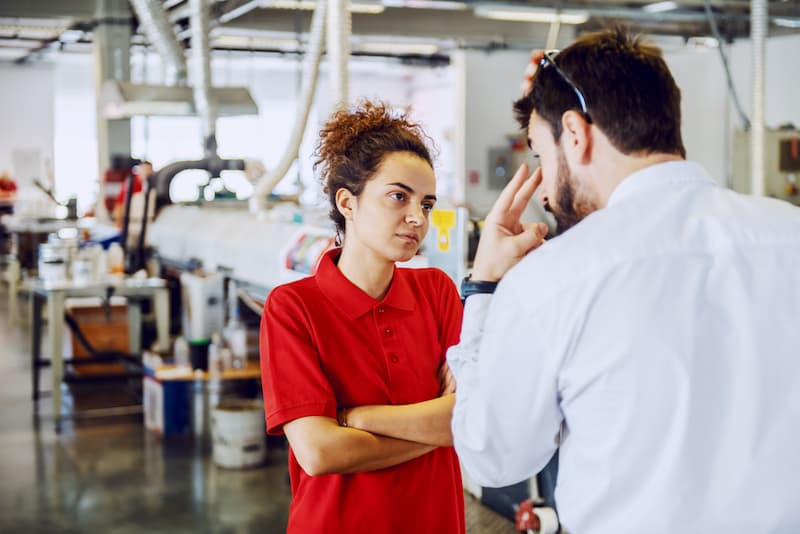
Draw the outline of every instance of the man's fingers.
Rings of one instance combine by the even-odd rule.
[[[511,181],[505,186],[487,217],[488,220],[492,215],[496,216],[505,212],[509,209],[517,193],[522,186],[527,177],[529,172],[527,164],[523,163],[517,171]]]
[[[544,241],[544,239],[548,232],[548,228],[546,224],[542,223],[532,223],[525,225],[524,231],[512,238],[515,242],[515,245],[520,256],[523,256],[532,250],[539,247]]]
[[[536,190],[541,183],[542,179],[542,174],[541,167],[538,167],[534,173],[524,182],[515,195],[509,210],[510,213],[513,218],[518,218],[525,210]]]

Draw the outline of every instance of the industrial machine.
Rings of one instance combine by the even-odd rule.
[[[787,201],[800,206],[800,130],[791,127],[783,129],[769,129],[764,131],[764,195]],[[737,131],[734,136],[732,179],[732,189],[744,193],[751,193],[750,160],[750,151],[749,147],[750,135],[748,131]]]

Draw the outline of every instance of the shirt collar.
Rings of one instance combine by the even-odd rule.
[[[681,184],[714,184],[713,180],[703,167],[699,163],[683,160],[654,164],[631,174],[622,180],[613,191],[608,199],[607,206],[610,206],[626,198],[655,187],[670,187]]]
[[[403,271],[395,266],[392,279],[388,293],[381,301],[376,300],[355,285],[343,275],[336,264],[342,249],[336,248],[325,253],[321,259],[315,277],[318,285],[323,294],[344,314],[350,319],[355,319],[369,312],[374,308],[381,305],[407,311],[413,311],[415,307],[415,301],[413,293],[406,279]]]

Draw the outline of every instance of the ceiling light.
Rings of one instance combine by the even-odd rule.
[[[286,52],[298,51],[299,47],[299,42],[295,39],[268,38],[257,36],[227,35],[219,35],[212,38],[212,43],[214,47],[233,49],[251,49],[278,50]]]
[[[661,1],[649,4],[642,7],[642,10],[648,13],[661,13],[674,10],[678,7],[677,3],[673,1]]]
[[[712,37],[689,37],[686,43],[688,47],[701,48],[718,48],[719,44],[718,40]]]
[[[68,29],[59,34],[59,40],[64,43],[73,43],[77,42],[83,38],[84,32],[80,30],[72,29]]]
[[[434,44],[420,43],[384,42],[371,42],[369,43],[363,43],[358,46],[357,51],[364,53],[385,54],[398,55],[432,55],[438,52],[438,46]]]
[[[476,16],[484,18],[499,20],[530,22],[550,23],[555,22],[566,24],[581,24],[586,22],[589,18],[588,12],[575,10],[559,10],[548,8],[538,8],[519,6],[486,4],[476,6],[474,11]]]
[[[800,28],[800,18],[792,18],[776,17],[772,18],[772,22],[778,26],[790,28]]]
[[[440,0],[383,0],[382,2],[384,6],[398,8],[415,8],[422,9],[445,10],[463,10],[467,8],[466,2],[441,0]]]
[[[264,8],[303,10],[315,10],[317,2],[310,0],[262,0],[260,6]],[[383,4],[379,2],[351,2],[349,8],[352,13],[373,14],[377,14],[382,12],[386,9]]]

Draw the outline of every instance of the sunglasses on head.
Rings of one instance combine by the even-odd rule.
[[[559,52],[558,50],[549,50],[544,53],[539,63],[540,68],[544,69],[550,65],[564,82],[568,84],[577,97],[580,105],[580,109],[588,123],[592,123],[592,120],[587,108],[586,99],[583,93],[576,85],[555,63],[555,59]]]

